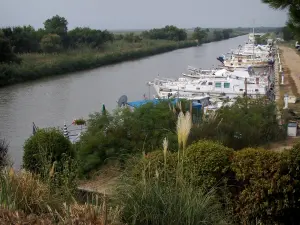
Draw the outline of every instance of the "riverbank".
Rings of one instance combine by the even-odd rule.
[[[86,48],[77,50],[72,50],[57,54],[42,54],[32,53],[19,55],[23,61],[20,65],[16,64],[0,64],[0,87],[37,79],[48,76],[52,76],[96,68],[125,61],[137,59],[154,55],[171,51],[178,49],[192,47],[197,45],[196,41],[192,40],[188,41],[180,41],[180,42],[161,40],[142,40],[141,42],[131,43],[121,40],[122,41],[117,41],[104,45],[103,48],[99,50]],[[234,34],[231,38],[243,35],[245,34]],[[213,39],[208,39],[205,43],[213,42]]]

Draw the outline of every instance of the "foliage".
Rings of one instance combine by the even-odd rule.
[[[20,63],[21,61],[21,59],[15,55],[12,51],[12,49],[8,40],[0,35],[0,63],[11,63],[15,62],[16,63]]]
[[[198,126],[200,127],[193,127],[191,135],[190,142],[204,138],[218,140],[226,146],[236,149],[241,149],[247,147],[253,147],[265,144],[274,141],[283,139],[286,137],[286,133],[283,128],[279,126],[276,116],[276,105],[264,97],[256,99],[254,99],[247,97],[242,98],[237,98],[236,102],[231,106],[225,106],[220,108],[215,116],[212,120],[205,121]]]
[[[163,28],[157,29],[152,29],[148,31],[144,31],[141,35],[145,38],[152,39],[160,39],[178,41],[182,41],[187,39],[187,34],[185,30],[183,29],[178,28],[175,26],[170,26],[168,25]]]
[[[151,153],[141,160],[139,169],[138,173],[131,173],[133,170],[128,170],[117,189],[115,198],[122,207],[123,217],[124,221],[129,224],[222,224],[227,224],[227,216],[218,198],[216,198],[216,194],[214,189],[207,191],[202,185],[196,186],[190,181],[197,176],[191,168],[189,162],[183,165],[186,156],[182,154],[172,153],[167,152],[168,146],[166,138],[163,143],[164,150]],[[190,149],[191,155],[195,149]],[[205,142],[202,147],[206,147]],[[179,115],[178,120],[182,119]]]
[[[224,40],[225,39],[229,39],[231,37],[231,33],[234,31],[231,29],[225,29],[223,30],[222,31]]]
[[[38,129],[35,135],[31,136],[30,138],[26,140],[24,147],[23,163],[23,167],[27,170],[33,172],[37,174],[43,175],[44,170],[43,169],[45,165],[45,160],[49,158],[50,163],[51,167],[54,162],[61,166],[63,165],[63,160],[64,154],[67,156],[74,156],[74,152],[70,141],[63,136],[62,132],[54,128],[47,129]],[[46,172],[49,173],[49,170]]]
[[[219,41],[223,39],[224,38],[223,33],[221,30],[214,30],[213,35],[214,35],[214,39],[215,41]]]
[[[86,45],[91,47],[92,48],[98,48],[102,46],[105,42],[109,41],[113,41],[113,35],[107,31],[95,30],[96,29],[86,28],[88,27],[82,28],[78,27],[68,32],[69,39],[70,45],[71,47],[76,48],[83,46],[81,45]]]
[[[17,27],[11,27],[3,28],[1,29],[3,33],[5,38],[7,38],[9,42],[13,49],[13,52],[18,53],[22,53],[37,52],[39,49],[39,44],[40,38],[39,40],[38,34],[32,26],[19,26]]]
[[[289,41],[294,39],[294,36],[291,29],[287,26],[285,26],[282,30],[283,35],[283,39],[286,41]]]
[[[260,221],[264,224],[298,224],[300,218],[298,214],[299,202],[299,195],[297,186],[299,185],[299,177],[298,173],[299,161],[299,144],[291,150],[284,153],[273,152],[262,149],[245,149],[235,153],[232,162],[232,168],[236,175],[236,178],[240,184],[239,186],[240,190],[233,200],[235,205],[235,212],[243,222],[248,221]]]
[[[88,128],[77,145],[79,158],[81,165],[82,172],[87,173],[100,167],[107,159],[116,157],[121,159],[125,157],[129,154],[140,154],[144,151],[147,152],[155,150],[159,146],[166,135],[171,140],[175,140],[169,149],[175,150],[177,148],[176,143],[175,124],[176,117],[169,108],[167,101],[163,101],[155,105],[149,103],[137,108],[132,112],[128,109],[121,109],[117,110],[112,114],[105,114],[97,113],[91,116],[88,122]]]
[[[231,162],[230,161],[233,155],[233,150],[213,141],[201,140],[189,146],[186,151],[185,167],[188,168],[186,173],[191,173],[191,170],[194,177],[190,181],[195,185],[200,186],[208,190],[214,187],[219,186],[223,186],[223,187],[227,185],[228,179],[232,182],[233,175],[230,166]],[[189,177],[189,174],[185,175]]]
[[[209,224],[213,225],[222,224],[226,224],[226,216],[221,205],[215,197],[213,191],[206,193],[199,188],[195,188],[188,184],[176,185],[173,183],[164,182],[157,180],[154,178],[148,178],[144,181],[137,181],[130,179],[126,179],[118,188],[118,193],[117,198],[123,209],[123,218],[126,223],[136,225],[140,224],[142,225],[151,224],[155,225],[162,224],[178,225],[189,224]]]
[[[199,28],[201,27],[197,27],[194,29],[193,36],[191,36],[199,42],[197,43],[203,43],[205,39],[206,39],[208,34],[206,30]]]
[[[135,34],[131,32],[132,33],[125,34],[123,39],[128,42],[132,42],[130,43],[136,42],[140,42],[142,39],[140,36],[136,35]]]
[[[41,48],[44,52],[49,53],[59,52],[62,48],[61,43],[61,39],[59,35],[55,34],[46,34],[42,39],[40,44],[41,46]]]
[[[111,44],[106,43],[102,52],[94,49],[87,48],[66,51],[56,55],[50,54],[30,54],[22,55],[23,62],[21,65],[11,64],[0,64],[0,86],[8,85],[25,81],[38,79],[47,76],[51,76],[99,67],[105,65],[112,64],[128,60],[131,60],[174,50],[176,49],[188,47],[197,45],[194,41],[186,41],[177,43],[172,41],[162,41],[145,40],[138,43],[130,43],[123,41],[116,41]]]
[[[94,204],[85,203],[83,206],[73,201],[70,204],[65,202],[61,195],[53,193],[52,187],[45,183],[40,181],[37,176],[23,170],[17,173],[12,169],[0,172],[0,221],[5,224],[54,224],[97,224],[115,224],[113,225],[121,224],[119,221],[120,210],[118,207],[108,208],[106,200],[100,200],[97,198]]]
[[[0,139],[0,170],[4,168],[4,167],[8,165],[8,147],[9,147],[7,142],[3,139]]]
[[[284,0],[262,0],[262,2],[267,4],[276,9],[288,9],[288,16],[289,16],[287,24],[291,30],[292,30],[293,34],[297,36],[297,38],[300,38],[300,4],[299,0],[294,1]]]
[[[23,170],[17,173],[15,173],[13,169],[1,171],[0,176],[0,205],[7,208],[11,210],[20,210],[26,213],[33,213],[40,214],[48,211],[48,207],[55,208],[58,212],[61,207],[61,200],[58,196],[54,197],[51,192],[48,186],[37,179],[37,177],[29,172],[23,171]]]

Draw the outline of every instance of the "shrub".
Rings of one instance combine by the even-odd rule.
[[[286,132],[278,124],[277,118],[276,105],[265,98],[253,99],[244,97],[246,98],[237,98],[236,102],[231,106],[221,107],[217,112],[214,119],[200,124],[199,128],[193,129],[190,141],[198,140],[204,138],[216,140],[224,144],[225,146],[233,148],[237,150],[248,147],[255,147],[275,141],[284,139],[286,136]]]
[[[1,169],[8,165],[8,147],[9,147],[5,140],[4,139],[0,139],[0,169]]]
[[[293,208],[293,205],[290,205],[289,200],[289,195],[292,196],[294,190],[289,183],[291,178],[288,173],[284,172],[283,167],[284,163],[282,159],[282,155],[280,153],[269,151],[262,149],[253,149],[250,148],[235,152],[232,163],[232,168],[236,175],[236,178],[239,183],[239,192],[233,200],[235,207],[235,213],[243,223],[259,221],[265,224],[277,224],[284,221],[285,211]]]
[[[201,140],[187,147],[185,152],[184,163],[183,167],[185,179],[188,179],[193,185],[205,188],[206,191],[217,186],[222,186],[234,183],[234,175],[230,167],[231,163],[230,161],[233,155],[233,150],[213,141]],[[155,170],[164,171],[164,156],[162,150],[158,150],[147,154],[143,159],[136,159],[134,163],[130,161],[130,164],[127,168],[131,176],[138,177],[143,169],[147,175],[155,176]],[[178,161],[178,153],[173,153],[167,152],[167,158],[166,173],[169,178],[175,178]]]
[[[63,155],[74,157],[74,152],[70,141],[64,137],[62,133],[58,130],[54,128],[48,129],[39,129],[36,134],[27,139],[24,146],[23,166],[26,170],[45,176],[49,173],[49,165],[50,163],[50,168],[55,161],[58,168],[62,166],[62,160]]]
[[[226,224],[227,217],[223,210],[221,205],[215,197],[214,191],[208,192],[209,193],[202,192],[201,188],[196,188],[187,184],[176,185],[172,182],[163,182],[153,178],[147,178],[145,181],[132,179],[126,180],[118,187],[116,197],[123,210],[122,211],[123,219],[128,224],[139,225],[144,225],[151,224],[155,225],[164,224],[174,225],[197,224],[212,224],[210,225]]]
[[[177,149],[177,145],[175,129],[176,125],[176,117],[170,109],[169,110],[168,102],[161,102],[155,105],[151,103],[146,104],[136,109],[132,112],[128,109],[118,110],[111,114],[106,113],[106,114],[97,113],[91,116],[88,122],[88,129],[82,137],[79,143],[76,145],[78,149],[78,155],[81,162],[81,170],[83,174],[87,174],[103,165],[105,161],[111,158],[117,158],[122,162],[130,156],[135,155],[141,155],[144,150],[147,153],[157,149],[157,148],[161,146],[162,140],[166,137],[171,140],[169,148],[172,152]]]
[[[233,149],[228,148],[219,143],[207,140],[201,140],[187,147],[185,161],[186,173],[192,172],[193,177],[191,179],[192,183],[198,186],[202,186],[208,190],[213,187],[220,186],[224,186],[228,181],[232,182],[233,174],[230,167],[231,162],[230,161],[234,153]],[[189,174],[184,175],[188,176]]]

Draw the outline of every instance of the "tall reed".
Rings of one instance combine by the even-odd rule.
[[[193,171],[182,171],[182,165],[184,154],[178,155],[177,167],[173,171],[169,171],[167,150],[168,142],[166,138],[163,141],[163,167],[151,168],[151,163],[146,158],[142,159],[143,167],[144,168],[141,172],[141,179],[131,175],[130,172],[125,174],[122,178],[121,182],[116,189],[116,193],[115,200],[122,206],[122,216],[125,222],[129,224],[136,225],[192,225],[202,224],[221,225],[229,224],[227,215],[223,210],[222,205],[216,196],[214,188],[207,192],[204,188],[192,185]],[[178,116],[177,126],[178,142],[182,145],[183,153],[186,147],[186,143],[191,127],[191,121],[189,111],[184,115],[181,111]],[[190,174],[186,180],[184,174]],[[149,171],[155,171],[154,175]]]

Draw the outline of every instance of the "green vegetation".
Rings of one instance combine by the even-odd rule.
[[[1,169],[8,165],[8,147],[9,147],[7,142],[3,139],[0,138],[0,169]]]
[[[262,148],[251,148],[284,138],[283,129],[276,121],[276,107],[265,98],[253,99],[244,97],[239,99],[230,107],[224,106],[217,113],[194,124],[188,101],[175,104],[167,100],[156,104],[146,104],[132,111],[125,108],[117,110],[111,114],[107,112],[93,114],[87,122],[88,129],[79,142],[73,146],[55,129],[40,130],[25,142],[25,153],[31,152],[32,159],[24,156],[24,168],[28,167],[33,173],[27,171],[15,172],[11,169],[3,169],[0,174],[0,208],[10,209],[4,213],[20,212],[23,217],[22,221],[28,221],[26,215],[33,214],[41,221],[46,219],[52,223],[73,224],[69,221],[88,221],[93,224],[203,224],[299,224],[300,177],[298,169],[300,165],[300,143],[296,144],[292,149],[283,151],[269,151]],[[80,175],[89,175],[117,158],[121,163],[122,174],[108,202],[105,197],[83,206],[78,204],[74,199],[76,195],[75,189]],[[37,165],[33,160],[37,160],[41,168],[32,168],[27,164]],[[13,222],[21,219],[19,217],[11,217]],[[75,149],[74,155],[65,153],[71,152]]]
[[[8,85],[29,80],[34,80],[42,77],[68,73],[83,70],[94,68],[127,60],[131,60],[152,55],[187,47],[196,46],[197,42],[188,36],[187,31],[173,26],[166,26],[163,28],[140,32],[141,33],[128,33],[114,34],[106,30],[98,30],[85,27],[78,27],[72,30],[68,31],[68,21],[63,17],[57,15],[44,22],[44,29],[35,30],[32,26],[14,27],[0,28],[0,86]],[[224,29],[210,35],[207,30],[201,30],[200,35],[192,36],[197,37],[198,43],[208,42],[225,39],[243,34],[230,29]]]
[[[300,2],[297,0],[298,1],[278,0],[263,0],[261,1],[267,4],[271,7],[275,9],[287,9],[289,18],[288,17],[287,25],[283,30],[284,40],[288,41],[292,39],[292,38],[298,40],[300,39]]]

